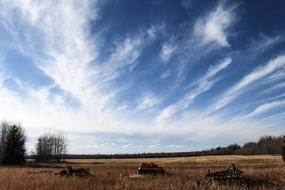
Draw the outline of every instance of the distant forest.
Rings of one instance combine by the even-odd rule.
[[[196,156],[219,155],[250,155],[273,154],[281,154],[281,147],[284,146],[284,136],[265,136],[260,138],[258,142],[253,142],[245,143],[244,145],[234,144],[228,145],[230,146],[212,148],[207,150],[188,152],[181,152],[163,153],[165,152],[157,153],[151,153],[129,154],[108,154],[86,155],[66,155],[66,159],[95,159],[118,158],[150,158],[173,157],[185,157]]]
[[[35,152],[30,156],[26,156],[26,144],[27,137],[24,130],[19,123],[5,122],[0,122],[0,164],[25,164],[25,158],[33,158],[39,162],[61,162],[67,159],[83,159],[118,158],[146,158],[169,157],[203,156],[212,155],[250,155],[273,154],[282,154],[282,148],[285,144],[285,136],[266,136],[262,137],[256,142],[248,142],[243,145],[233,144],[223,147],[217,147],[206,150],[187,152],[167,152],[151,153],[129,154],[115,154],[77,155],[67,154],[67,146],[68,148],[67,140],[63,134],[52,134],[50,133],[39,136],[35,145]],[[283,158],[285,161],[285,147],[284,150]]]

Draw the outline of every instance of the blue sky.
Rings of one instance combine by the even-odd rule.
[[[30,151],[38,135],[49,132],[63,132],[68,138],[70,153],[118,153],[151,152],[186,151],[197,150],[234,143],[243,143],[256,140],[263,135],[279,135],[284,133],[285,107],[285,12],[285,3],[281,1],[240,1],[148,0],[71,0],[67,1],[11,0],[0,0],[0,119],[21,122],[29,137],[28,146]]]

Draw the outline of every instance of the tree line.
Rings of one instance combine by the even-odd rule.
[[[220,155],[250,155],[273,154],[279,154],[283,153],[281,148],[285,145],[284,139],[285,140],[284,136],[265,136],[260,138],[257,142],[249,142],[242,145],[237,144],[233,144],[226,146],[220,146],[206,150],[199,151],[185,152],[172,152],[150,153],[128,154],[113,154],[81,155],[75,155],[77,154],[70,155],[66,155],[66,159],[97,159],[120,158],[152,158],[175,157],[188,157],[197,156]],[[284,149],[284,161],[285,159],[285,147]]]
[[[240,155],[252,155],[273,154],[280,154],[282,153],[282,149],[281,149],[285,144],[284,140],[284,136],[263,136],[256,142],[250,142],[246,143],[243,145],[234,144],[224,147],[218,147],[214,149],[211,149],[209,152],[213,154]]]
[[[167,153],[163,152],[159,153],[125,154],[114,154],[108,155],[104,154],[94,155],[67,155],[67,140],[64,135],[60,133],[56,134],[50,133],[45,134],[38,137],[35,147],[35,152],[29,156],[26,155],[26,145],[27,137],[24,130],[20,124],[5,121],[0,123],[0,164],[24,164],[26,158],[32,158],[38,162],[61,162],[65,159],[71,159],[75,158],[79,159],[94,158],[98,159],[103,158],[144,158],[167,157],[181,157],[194,156],[217,155],[248,155],[271,154],[282,154],[282,148],[285,144],[285,136],[266,136],[262,137],[256,142],[249,142],[242,145],[236,144],[232,144],[228,146],[212,148],[207,150],[187,152],[175,152]],[[285,148],[283,148],[284,157],[285,159]]]
[[[5,121],[0,123],[0,164],[11,164],[15,165],[20,164],[24,164],[26,156],[26,145],[27,137],[24,130],[20,124]],[[60,133],[56,134],[48,133],[40,136],[37,140],[35,147],[34,157],[35,161],[42,162],[58,162],[63,161],[67,151],[67,141],[63,134]]]

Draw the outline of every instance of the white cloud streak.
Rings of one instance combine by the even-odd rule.
[[[250,54],[253,54],[254,56],[258,56],[257,55],[265,52],[271,48],[274,47],[279,44],[285,40],[284,35],[273,36],[269,36],[262,34],[259,35],[259,40],[253,40],[249,48],[250,52]]]
[[[268,111],[272,110],[272,109],[280,107],[285,106],[285,100],[277,100],[275,101],[269,102],[261,105],[257,107],[254,111],[250,112],[246,117],[253,117],[267,112]]]
[[[217,74],[225,69],[231,64],[232,60],[230,57],[224,59],[219,63],[209,67],[209,68],[205,75],[201,77],[190,86],[194,86],[194,88],[184,96],[185,97],[181,99],[176,103],[171,105],[162,110],[157,117],[156,120],[157,123],[160,123],[169,118],[176,113],[185,109],[201,94],[211,89],[211,88],[216,81],[217,83],[217,78],[214,78]]]
[[[266,93],[281,89],[285,89],[285,82],[279,82],[281,83],[276,83],[278,84],[274,85],[271,87],[265,90],[264,93]]]
[[[175,51],[176,47],[174,45],[170,44],[163,44],[160,54],[160,58],[161,58],[163,62],[168,62],[172,56]]]
[[[160,103],[162,101],[157,97],[155,97],[152,93],[148,92],[149,93],[144,93],[144,94],[140,100],[139,98],[138,105],[139,106],[137,106],[139,110],[144,110],[150,108],[152,108]]]
[[[215,104],[214,107],[214,111],[222,108],[228,104],[238,96],[239,94],[253,83],[264,77],[265,77],[272,73],[278,69],[284,67],[285,65],[285,55],[281,55],[270,61],[268,63],[263,66],[261,66],[257,68],[249,74],[247,75],[240,81],[224,93],[218,100]]]
[[[102,66],[97,67],[96,69],[98,70],[98,74],[102,83],[104,84],[113,80],[117,78],[121,73],[121,69],[128,67],[131,68],[129,69],[134,68],[136,60],[138,59],[143,48],[144,41],[141,36],[139,36],[132,38],[128,37],[121,42],[110,56],[108,61]]]

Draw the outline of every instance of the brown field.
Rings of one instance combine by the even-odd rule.
[[[220,189],[231,189],[235,190],[248,189],[285,189],[285,166],[280,156],[273,156],[264,155],[260,156],[211,156],[195,157],[140,159],[107,159],[85,160],[67,160],[72,164],[73,168],[89,167],[92,175],[87,177],[62,177],[55,174],[65,167],[65,164],[49,165],[40,164],[36,166],[31,164],[25,167],[0,167],[0,190],[13,190],[17,189],[26,190],[33,190],[37,189],[44,190],[83,190],[87,189],[102,190],[115,190],[119,189],[134,190],[172,190],[205,189],[209,190]],[[237,167],[243,171],[245,176],[252,181],[250,184],[228,184],[209,181],[204,181],[204,177],[208,170],[217,171],[226,169],[231,163],[235,163]],[[148,162],[152,161],[164,167],[167,172],[166,176],[149,176],[143,177],[136,175],[136,168],[143,162]]]

